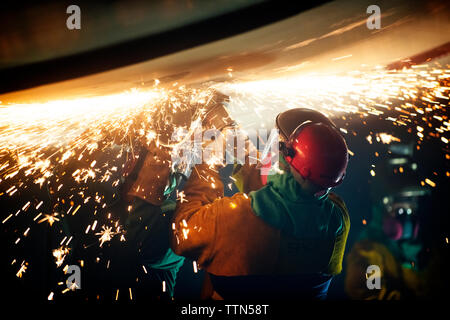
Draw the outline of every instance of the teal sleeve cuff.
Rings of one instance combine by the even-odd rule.
[[[144,263],[147,266],[154,269],[166,270],[170,269],[174,269],[179,270],[183,264],[185,258],[177,255],[169,248],[166,252],[166,254],[159,258],[154,260],[145,260]]]

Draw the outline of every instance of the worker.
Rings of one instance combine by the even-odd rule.
[[[180,180],[180,176],[173,169],[170,144],[172,134],[175,128],[189,126],[193,120],[198,118],[202,120],[202,126],[207,129],[206,123],[214,128],[221,129],[229,118],[223,116],[223,109],[228,97],[216,91],[211,93],[209,100],[201,104],[187,104],[186,108],[174,110],[170,105],[161,107],[159,112],[153,116],[158,138],[153,140],[149,144],[143,143],[144,147],[139,154],[126,163],[123,175],[122,198],[116,211],[124,213],[125,217],[126,243],[115,249],[115,255],[120,258],[112,259],[110,270],[116,279],[124,278],[126,274],[126,280],[114,281],[127,290],[131,279],[136,285],[135,290],[137,299],[142,298],[147,299],[151,297],[161,300],[169,300],[173,297],[177,273],[183,264],[184,258],[177,255],[170,249],[170,219],[175,207],[175,202],[169,198]]]
[[[289,110],[278,115],[275,123],[280,135],[280,170],[264,179],[257,174],[258,166],[246,164],[235,167],[234,177],[239,178],[236,185],[243,191],[231,197],[225,197],[218,169],[210,164],[197,164],[185,186],[183,201],[178,202],[173,221],[172,247],[175,253],[196,261],[198,266],[206,271],[201,297],[205,299],[288,298],[325,299],[332,278],[341,272],[343,256],[350,225],[348,213],[344,202],[329,190],[343,182],[348,161],[347,144],[337,128],[326,116],[314,110],[300,108]]]
[[[429,245],[430,241],[426,236],[429,226],[426,222],[426,218],[432,212],[431,189],[425,186],[420,186],[420,178],[413,161],[413,145],[409,143],[399,142],[388,145],[387,158],[381,158],[376,164],[379,173],[371,181],[370,197],[372,202],[371,211],[371,220],[365,222],[365,227],[358,236],[347,257],[346,264],[345,291],[351,299],[364,300],[391,300],[420,299],[437,296],[446,289],[439,279],[445,265],[438,248]],[[368,272],[370,266],[374,266],[380,270],[376,273]],[[402,169],[403,174],[398,174],[400,165]],[[375,277],[379,278],[376,286]]]

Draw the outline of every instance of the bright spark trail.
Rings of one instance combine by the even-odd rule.
[[[448,114],[450,83],[450,69],[437,65],[420,65],[409,69],[389,71],[381,68],[352,72],[342,75],[306,75],[256,81],[243,81],[235,80],[202,89],[175,87],[171,89],[133,90],[120,94],[34,104],[16,104],[0,105],[0,201],[6,198],[17,205],[2,208],[1,220],[3,225],[14,225],[13,230],[17,234],[14,245],[23,244],[34,225],[47,222],[50,227],[61,222],[63,216],[73,216],[82,212],[86,215],[85,234],[97,236],[96,245],[101,247],[116,235],[123,234],[123,228],[108,210],[109,204],[117,199],[116,190],[121,182],[121,172],[126,160],[139,154],[139,150],[154,140],[159,141],[160,133],[163,129],[173,132],[179,129],[166,115],[193,109],[192,122],[197,121],[202,114],[203,107],[215,89],[230,96],[227,107],[231,115],[243,128],[271,127],[276,114],[290,108],[303,107],[316,109],[347,124],[340,129],[344,133],[350,132],[352,124],[348,119],[363,121],[371,116],[381,119],[396,127],[403,127],[416,138],[418,146],[431,139],[437,139],[441,145],[446,161],[450,159],[448,146],[450,123]],[[70,249],[66,237],[60,241],[60,247],[52,248],[57,266],[62,266]],[[373,136],[364,137],[369,144],[375,140],[387,143],[399,140],[388,133],[378,132],[374,128]],[[26,270],[33,267],[26,263],[26,258],[12,257],[18,277],[26,277]],[[95,185],[107,185],[110,195],[102,194]],[[35,190],[48,190],[50,198],[40,197]],[[434,182],[429,179],[424,182],[431,186]],[[94,231],[98,222],[100,231]],[[89,205],[89,211],[83,209]],[[449,178],[449,171],[444,173]],[[19,266],[17,261],[24,261]]]
[[[262,124],[271,126],[274,118],[278,113],[288,109],[301,107],[316,109],[331,117],[340,117],[346,114],[359,114],[362,118],[370,115],[379,116],[385,115],[384,119],[393,122],[397,125],[409,125],[424,117],[432,114],[438,122],[431,126],[435,136],[442,136],[449,130],[449,124],[446,112],[449,102],[449,84],[450,70],[423,65],[401,71],[389,71],[379,68],[374,70],[349,72],[349,74],[328,76],[323,75],[297,76],[257,81],[224,83],[216,86],[217,89],[231,96],[231,101],[228,108],[233,117],[245,127],[254,127]]]

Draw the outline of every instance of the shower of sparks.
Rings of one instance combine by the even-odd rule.
[[[161,136],[161,132],[173,133],[182,130],[194,130],[198,125],[207,103],[216,89],[230,97],[227,107],[231,115],[243,129],[252,128],[271,127],[277,113],[288,109],[302,107],[316,109],[333,118],[342,120],[346,127],[340,128],[343,134],[352,134],[350,118],[362,121],[370,117],[384,120],[387,125],[405,128],[416,140],[417,146],[432,138],[442,145],[446,160],[450,159],[448,148],[450,122],[448,114],[450,83],[450,70],[438,65],[432,66],[424,65],[402,70],[387,70],[380,68],[350,72],[342,75],[305,75],[254,81],[242,81],[232,77],[233,69],[229,69],[230,81],[199,89],[173,86],[169,89],[158,88],[156,80],[154,89],[145,91],[136,89],[120,94],[41,103],[0,105],[0,200],[17,203],[17,207],[3,207],[2,225],[13,224],[26,235],[33,223],[61,224],[67,216],[83,215],[83,236],[91,236],[97,224],[104,224],[101,231],[96,233],[101,247],[119,233],[124,241],[121,228],[108,211],[108,206],[118,198],[118,190],[123,180],[122,172],[128,160],[138,158],[141,150],[155,140],[157,146],[167,146],[167,142]],[[375,141],[387,144],[401,140],[384,129],[381,133],[374,129],[366,139],[370,143]],[[68,246],[73,237],[66,236],[60,243],[61,247],[53,251],[57,266],[61,265],[70,250]],[[174,122],[172,116],[185,112],[191,116],[191,125],[181,125]],[[16,275],[21,278],[28,266],[24,261]],[[177,190],[177,201],[187,201],[183,192]],[[434,187],[437,183],[427,178],[421,183]],[[186,224],[183,229],[184,238],[188,237],[189,230]],[[31,217],[31,224],[21,225],[26,217]],[[375,177],[375,171],[371,168],[370,174]]]
[[[367,119],[377,119],[385,121],[387,127],[404,128],[410,135],[418,151],[426,141],[433,140],[440,145],[446,160],[450,159],[448,142],[450,138],[450,122],[448,114],[450,83],[450,70],[436,63],[432,65],[415,65],[411,69],[395,70],[387,70],[381,67],[350,72],[339,75],[302,75],[256,81],[238,81],[216,84],[216,89],[230,96],[228,109],[232,117],[245,129],[270,128],[277,114],[288,109],[301,107],[315,109],[338,121],[341,125],[340,131],[344,134],[357,134],[352,129],[352,122],[359,121],[365,124]],[[366,139],[371,145],[374,140],[385,145],[395,142],[405,142],[388,132],[375,132],[380,129],[374,128]],[[426,184],[435,187],[435,183],[428,179],[421,182],[422,187]],[[449,177],[448,171],[438,174]],[[375,177],[375,172],[372,168],[370,175]],[[356,154],[349,150],[351,157]],[[399,172],[404,172],[400,167]]]
[[[70,174],[76,183],[86,183],[92,181],[109,181],[118,168],[110,164],[114,158],[126,158],[132,156],[140,141],[144,141],[148,144],[159,137],[154,130],[162,130],[161,126],[170,126],[170,118],[160,121],[169,110],[173,113],[188,108],[192,104],[201,101],[211,93],[207,90],[203,91],[190,90],[180,87],[173,95],[170,90],[155,90],[143,92],[137,90],[115,95],[69,100],[53,101],[46,103],[0,105],[0,182],[13,182],[14,177],[18,178],[17,184],[11,184],[4,194],[13,195],[18,190],[31,182],[41,187],[49,183],[49,178],[54,177],[56,182],[59,182],[56,169],[68,167],[74,160],[80,166],[71,172],[61,172],[61,175]],[[111,155],[111,159],[92,158],[101,155]],[[56,189],[65,188],[62,183]]]
[[[61,247],[52,251],[58,268],[67,258],[73,236],[66,234],[63,226],[70,217],[82,214],[86,238],[83,243],[87,249],[92,243],[90,235],[97,235],[101,248],[116,235],[120,235],[120,241],[126,240],[120,225],[111,226],[113,217],[106,211],[111,203],[120,199],[120,190],[125,164],[138,156],[143,148],[155,140],[157,145],[167,143],[162,132],[169,136],[175,130],[180,130],[173,122],[174,115],[189,115],[194,120],[203,116],[206,102],[210,100],[214,91],[208,88],[196,89],[179,86],[164,89],[156,86],[150,90],[132,90],[120,94],[27,104],[0,104],[0,200],[8,203],[2,213],[1,223],[7,227],[16,225],[22,233],[25,238],[34,225],[46,223],[54,228],[51,232],[58,238],[60,233],[63,239],[56,239]],[[25,242],[23,237],[14,237],[13,245],[18,246]],[[27,264],[23,263],[17,273],[20,278],[27,269]],[[98,222],[105,225],[100,232],[94,233]]]
[[[341,117],[347,114],[357,114],[363,117],[374,115],[401,126],[413,126],[423,122],[428,128],[428,134],[437,138],[448,132],[450,125],[446,112],[449,102],[449,86],[450,70],[424,66],[400,71],[377,68],[374,70],[350,72],[340,76],[335,75],[331,76],[317,75],[280,78],[257,81],[224,83],[216,85],[217,89],[231,97],[228,108],[233,118],[244,126],[253,127],[272,121],[278,113],[287,109],[302,107],[316,109],[331,117]]]

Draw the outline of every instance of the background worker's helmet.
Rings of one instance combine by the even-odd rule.
[[[345,140],[333,122],[320,112],[314,110],[303,108],[296,108],[284,112],[278,115],[276,119],[276,125],[280,132],[280,150],[283,154],[286,160],[303,178],[325,189],[339,185],[344,179],[348,161],[348,152]]]

